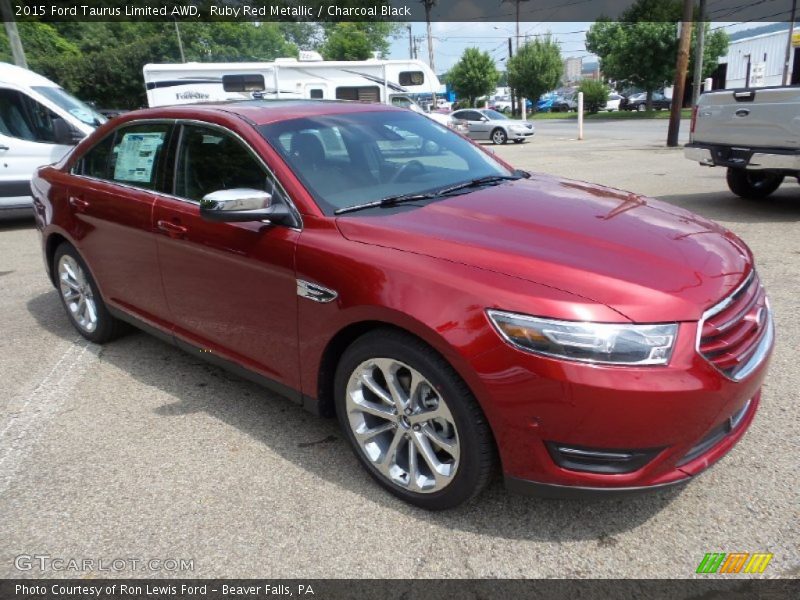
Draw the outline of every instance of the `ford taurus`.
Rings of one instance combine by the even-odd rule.
[[[478,494],[499,466],[510,489],[548,495],[615,494],[683,484],[727,453],[745,433],[757,410],[774,334],[769,304],[747,245],[726,229],[672,205],[600,186],[517,170],[455,132],[410,111],[374,104],[302,101],[251,102],[174,107],[131,112],[105,124],[57,164],[40,168],[32,184],[45,264],[73,326],[89,341],[107,343],[132,324],[267,386],[316,413],[337,417],[357,459],[380,485],[406,501],[432,510],[456,506]]]

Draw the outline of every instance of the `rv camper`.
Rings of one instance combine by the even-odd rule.
[[[439,92],[440,84],[436,75],[426,64],[418,60],[325,61],[315,52],[301,52],[300,59],[280,58],[273,62],[223,63],[146,64],[143,71],[149,107],[189,103],[252,99],[331,99],[379,102],[408,107],[409,97],[419,94],[433,95]]]

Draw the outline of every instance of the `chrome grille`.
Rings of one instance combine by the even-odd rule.
[[[699,324],[698,345],[698,352],[715,367],[729,378],[736,380],[741,380],[751,373],[762,361],[772,344],[773,330],[771,315],[765,292],[754,269],[742,284],[728,297],[704,313],[703,318]]]

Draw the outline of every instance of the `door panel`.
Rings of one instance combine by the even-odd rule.
[[[156,188],[162,153],[172,127],[165,123],[125,125],[87,151],[71,170],[75,180],[69,191],[69,210],[80,226],[80,249],[97,281],[106,300],[152,323],[168,328],[170,316],[166,304],[159,269],[156,240],[153,225],[153,215],[156,193],[147,188]]]
[[[158,251],[166,295],[176,334],[209,352],[216,353],[291,387],[298,388],[297,320],[297,300],[294,258],[298,230],[262,223],[223,223],[207,221],[201,217],[197,199],[212,191],[242,187],[257,187],[278,195],[274,183],[239,140],[215,128],[188,125],[183,128],[175,169],[176,192],[187,199],[161,197],[157,200],[154,218],[158,232]]]

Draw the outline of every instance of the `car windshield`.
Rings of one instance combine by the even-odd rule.
[[[298,118],[260,126],[259,130],[272,147],[280,154],[307,188],[325,214],[332,215],[335,210],[399,195],[423,194],[483,177],[508,177],[513,173],[479,148],[428,117],[405,111],[377,111]]]
[[[508,118],[501,113],[493,110],[488,109],[483,111],[483,114],[492,120],[504,120]]]
[[[106,118],[99,114],[86,104],[74,97],[61,88],[53,86],[33,86],[32,89],[60,107],[84,123],[93,127],[96,127],[106,122]]]

